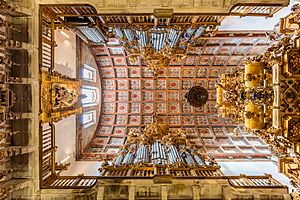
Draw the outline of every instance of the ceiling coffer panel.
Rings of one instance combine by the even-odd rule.
[[[201,37],[201,45],[190,48],[186,60],[180,63],[175,59],[171,60],[170,65],[160,70],[158,78],[154,81],[152,72],[140,60],[133,65],[128,58],[126,52],[116,38],[109,38],[109,45],[94,45],[91,49],[95,52],[100,73],[102,77],[102,112],[97,131],[90,147],[86,149],[83,155],[83,159],[92,160],[99,156],[113,155],[124,142],[129,131],[133,129],[141,129],[147,124],[153,122],[152,114],[156,112],[159,120],[168,124],[171,129],[184,128],[187,132],[188,139],[204,154],[210,153],[217,157],[235,157],[239,158],[252,157],[262,157],[271,155],[267,148],[255,135],[251,137],[230,120],[220,118],[215,107],[216,103],[216,84],[220,75],[243,65],[242,60],[247,57],[257,55],[269,46],[269,42],[263,33],[243,33],[239,32],[235,33],[220,32],[212,37]],[[185,99],[185,95],[192,87],[197,85],[207,88],[208,94],[208,101],[203,107],[192,107]],[[240,133],[240,140],[249,145],[248,151],[244,151],[242,143],[235,142],[235,131]],[[138,32],[131,30],[136,36]]]

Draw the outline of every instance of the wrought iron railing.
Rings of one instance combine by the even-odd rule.
[[[261,176],[248,176],[242,175],[238,177],[233,177],[228,179],[229,182],[232,187],[239,188],[285,188],[287,187],[283,185],[272,177],[271,175]]]
[[[153,177],[159,175],[169,175],[175,177],[210,177],[223,176],[223,174],[220,170],[218,166],[208,166],[205,168],[172,168],[156,166],[154,167],[136,167],[130,168],[132,167],[127,166],[116,168],[112,166],[108,166],[99,171],[102,178],[103,177]]]
[[[48,188],[62,189],[67,188],[72,188],[76,189],[85,188],[91,188],[95,186],[97,182],[97,180],[95,177],[79,176],[59,176],[50,184],[49,184]]]
[[[41,183],[43,183],[54,173],[55,173],[54,167],[55,161],[55,146],[53,138],[54,138],[55,132],[54,133],[55,128],[53,124],[49,124],[49,126],[45,125],[41,125],[40,128],[40,150],[41,148],[40,157],[40,171]]]
[[[89,16],[97,14],[97,13],[96,9],[92,6],[87,4],[54,4],[52,5],[43,5],[42,8],[41,6],[42,12],[46,12],[48,13],[54,17],[61,16]]]
[[[56,150],[55,141],[55,127],[53,123],[44,123],[40,122],[40,129],[39,133],[40,145],[40,188],[63,189],[80,189],[91,188],[95,186],[97,182],[97,177],[75,176],[60,176],[56,173],[55,164],[55,154]],[[59,7],[50,7],[46,13],[43,12],[43,6],[40,10],[40,42],[39,67],[41,78],[43,74],[47,74],[52,75],[54,67],[54,49],[56,45],[54,40],[54,36],[55,24],[54,19],[55,15],[60,14],[78,15],[88,13],[88,8],[81,8],[75,9],[76,5],[71,8],[57,6]],[[40,111],[44,108],[41,102]],[[41,94],[43,93],[40,91],[40,97],[43,98]],[[49,92],[51,95],[51,88]]]
[[[271,17],[283,7],[279,5],[277,6],[260,6],[254,5],[256,6],[242,5],[237,5],[231,9],[230,15],[245,16],[260,16]]]
[[[42,69],[46,69],[46,70],[54,68],[53,67],[53,54],[54,50],[53,33],[53,29],[51,28],[51,24],[45,21],[42,22],[42,27],[43,27],[41,32],[42,34],[41,57],[42,60],[41,65]]]
[[[55,45],[54,35],[55,23],[58,22],[64,23],[62,19],[58,16],[76,16],[99,17],[100,21],[102,17],[97,15],[97,12],[91,5],[44,5],[40,7],[40,45],[39,66],[40,72],[45,71],[51,74],[54,67],[54,51]],[[40,124],[40,184],[41,188],[63,188],[67,189],[76,188],[90,188],[95,186],[97,182],[97,177],[75,176],[59,176],[55,171],[55,153],[56,149],[55,144],[55,126],[51,123],[47,124]],[[157,168],[156,171],[151,169],[144,171],[136,170],[130,171],[130,169],[104,171],[102,175],[108,178],[115,177],[123,177],[129,174],[134,176],[141,175],[150,177],[155,174],[160,175],[178,174],[182,177],[195,176],[222,176],[221,172],[214,174],[208,170],[202,170],[186,171],[175,170],[171,171],[161,168]],[[249,15],[270,16],[280,9],[280,7],[273,7],[267,6],[263,7],[249,6],[238,6],[231,9],[231,14],[240,16]],[[265,179],[254,178],[248,179],[249,187],[258,186],[260,182],[256,182],[259,180],[263,182],[261,186],[268,186],[268,182],[264,183]],[[197,19],[199,23],[206,23],[213,20],[219,23],[222,17],[205,16],[207,17]],[[244,186],[238,178],[231,178],[229,181],[233,187],[242,187]],[[188,22],[193,19],[190,17],[185,18]],[[120,19],[122,24],[123,20],[128,21],[129,18]],[[151,24],[152,22],[151,16],[148,20]],[[133,17],[132,20],[140,20]],[[167,21],[161,21],[161,23],[167,23]]]

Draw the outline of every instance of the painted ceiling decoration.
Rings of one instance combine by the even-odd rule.
[[[118,40],[112,31],[118,26],[107,26],[103,16],[93,10],[82,8],[76,10],[72,6],[62,5],[55,8],[55,16],[51,12],[44,12],[49,16],[45,18],[42,10],[39,14],[41,35],[40,40],[41,51],[39,53],[40,74],[45,73],[53,75],[54,65],[55,29],[78,22],[67,19],[73,17],[83,21],[89,20],[86,26],[76,28],[83,41],[76,37],[76,45],[83,45],[87,48],[76,48],[77,64],[78,69],[85,65],[83,51],[91,56],[92,71],[87,79],[95,80],[93,84],[99,89],[99,104],[88,108],[83,105],[83,115],[76,115],[77,154],[75,160],[91,160],[96,161],[103,160],[105,165],[101,172],[102,176],[130,177],[143,175],[148,177],[155,176],[150,184],[157,183],[161,184],[162,197],[169,197],[166,188],[163,184],[172,183],[172,176],[195,176],[202,177],[207,176],[222,175],[214,158],[267,158],[271,156],[268,146],[260,138],[245,131],[242,126],[233,121],[220,117],[215,107],[217,103],[216,90],[220,75],[229,73],[243,67],[245,58],[260,55],[265,49],[270,47],[270,43],[264,32],[255,32],[251,31],[241,32],[212,32],[206,35],[207,27],[216,27],[207,21],[201,25],[204,31],[196,37],[197,42],[188,42],[200,30],[195,27],[184,29],[183,41],[188,41],[182,45],[186,59],[179,57],[169,57],[168,65],[157,69],[156,79],[153,79],[154,72],[149,69],[147,61],[140,56],[132,59],[129,51],[122,41],[123,37],[127,42],[131,37],[127,32],[138,31],[130,26]],[[61,171],[67,168],[65,164],[66,159],[57,159],[56,155],[57,147],[55,137],[56,124],[51,119],[45,124],[39,123],[40,145],[40,167],[39,171],[40,179],[39,183],[40,188],[64,189],[96,189],[102,197],[107,197],[107,187],[97,185],[98,176],[86,176],[82,173],[76,176],[61,175]],[[161,41],[150,47],[157,51],[163,50],[166,44],[175,47],[180,33],[172,33],[172,36],[164,35],[164,32],[181,29],[160,27],[159,24],[165,24],[173,22],[162,18],[172,18],[173,16],[159,18],[155,16],[154,25],[148,29],[152,31],[149,41],[147,34],[135,36],[137,41],[143,38],[144,43],[139,41],[137,48],[146,47],[148,42],[152,45],[154,39]],[[236,177],[223,177],[221,181],[229,181],[227,189],[231,187],[235,190],[240,186],[241,191],[247,188],[270,188],[279,187],[286,191],[286,187],[265,178],[262,185],[256,176],[250,180],[241,175]],[[196,92],[195,99],[201,99],[203,106],[196,107],[185,101],[186,93],[199,86],[202,91]],[[254,9],[247,7],[237,9],[230,7],[242,16],[246,13],[258,15],[262,9],[265,17],[265,8]],[[93,122],[91,129],[87,129],[83,118],[87,111],[95,113],[89,116]],[[117,19],[117,23],[124,23],[125,18],[132,25],[133,16],[106,16]],[[116,181],[106,180],[105,184],[112,188],[109,192],[115,190]],[[85,163],[73,163],[73,148],[69,153],[72,157],[72,170]],[[132,197],[137,194],[131,184],[128,195]],[[78,137],[82,130],[86,131],[86,137]],[[112,167],[108,161],[111,157],[115,157]],[[81,145],[85,142],[84,149],[78,149],[77,144]],[[193,191],[203,188],[199,182],[200,187],[192,187]],[[80,198],[86,194],[73,195]],[[152,37],[154,31],[158,31],[156,36]],[[81,71],[76,70],[77,78]],[[76,111],[69,115],[81,113]],[[232,193],[228,190],[229,199]],[[227,197],[225,192],[221,197]],[[95,171],[88,167],[88,171]],[[145,19],[140,21],[145,24]],[[252,179],[257,182],[252,184]],[[141,171],[141,165],[145,170]],[[271,13],[271,8],[267,15]],[[121,173],[116,173],[116,169]],[[164,175],[160,177],[155,175]]]
[[[126,51],[117,38],[108,38],[106,45],[92,45],[91,48],[94,53],[99,69],[101,78],[102,98],[101,114],[97,130],[89,146],[81,151],[81,160],[96,160],[103,156],[113,156],[125,142],[129,132],[135,130],[141,130],[145,125],[153,122],[152,115],[156,111],[161,123],[169,124],[170,130],[184,129],[187,133],[187,137],[196,148],[201,149],[203,154],[211,154],[217,158],[235,157],[240,158],[269,156],[270,152],[267,147],[258,137],[250,135],[242,130],[238,125],[230,120],[219,117],[216,108],[216,84],[220,75],[234,70],[242,66],[244,58],[255,56],[261,53],[270,45],[264,33],[260,32],[219,32],[214,36],[201,37],[200,44],[188,49],[186,61],[180,61],[176,58],[170,59],[170,66],[159,70],[157,79],[153,80],[153,71],[149,70],[145,62],[141,59],[131,61]],[[194,107],[185,100],[185,95],[195,85],[206,88],[208,95],[207,103],[201,107]]]
[[[79,37],[89,44],[97,62],[101,79],[101,111],[97,130],[89,145],[83,149],[79,149],[79,160],[99,160],[99,158],[108,156],[112,157],[125,142],[129,131],[142,129],[145,125],[153,122],[151,115],[156,112],[163,123],[168,124],[170,129],[176,130],[180,128],[186,130],[188,140],[204,154],[211,154],[217,158],[245,157],[263,157],[270,156],[270,152],[267,147],[258,137],[250,135],[229,119],[224,119],[219,116],[215,107],[216,103],[216,84],[220,75],[234,70],[242,66],[245,58],[259,55],[270,45],[264,32],[216,32],[214,28],[219,25],[225,16],[201,15],[164,14],[160,15],[150,14],[114,15],[98,14],[91,8],[80,8],[77,13],[70,9],[49,7],[49,12],[59,13],[61,17],[56,18],[55,22],[75,31]],[[194,86],[200,86],[207,89],[208,97],[206,104],[200,107],[194,107],[185,101],[185,94]],[[147,60],[140,55],[142,50],[149,47],[153,53],[161,51],[166,53],[166,62],[158,58],[163,67],[155,73],[147,67]],[[238,6],[233,8],[229,15],[236,15],[271,16],[278,10],[268,7],[260,7],[256,10],[249,7]],[[167,47],[176,47],[179,53],[182,49],[186,53],[182,56],[167,57],[174,51],[162,50]],[[131,56],[138,53],[139,56]],[[156,79],[152,78],[156,75]]]

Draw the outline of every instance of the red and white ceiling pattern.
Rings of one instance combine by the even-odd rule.
[[[152,113],[156,112],[162,121],[168,124],[170,128],[183,128],[187,130],[190,140],[203,149],[204,153],[210,152],[218,157],[245,157],[250,156],[254,157],[270,155],[268,149],[259,138],[242,133],[239,137],[231,134],[236,126],[231,120],[219,118],[215,107],[216,103],[216,91],[215,86],[220,75],[243,65],[244,58],[262,53],[269,45],[263,33],[221,33],[211,38],[203,38],[203,45],[191,49],[185,62],[181,63],[175,58],[170,62],[170,66],[160,70],[158,78],[154,80],[151,72],[141,60],[135,63],[129,61],[124,50],[115,39],[111,39],[106,47],[102,46],[92,46],[102,79],[102,101],[101,116],[98,129],[85,155],[86,159],[93,159],[100,155],[114,154],[123,143],[129,130],[142,128],[146,124],[152,122]],[[208,101],[204,107],[195,108],[185,101],[184,95],[195,85],[200,85],[208,89],[209,95]]]

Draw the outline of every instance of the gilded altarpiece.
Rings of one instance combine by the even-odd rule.
[[[55,72],[51,75],[47,72],[43,71],[41,74],[41,120],[43,123],[48,122],[56,122],[64,118],[73,114],[80,113],[82,109],[81,106],[81,93],[80,95],[81,81],[67,77]]]
[[[244,61],[245,65],[244,69],[230,74],[223,75],[220,79],[221,84],[218,87],[217,93],[219,110],[224,116],[233,118],[238,121],[244,122],[246,128],[262,138],[266,143],[270,145],[270,149],[274,151],[279,158],[280,167],[280,171],[290,177],[297,188],[300,186],[300,161],[300,130],[300,71],[299,67],[300,53],[299,20],[300,6],[297,4],[292,7],[292,13],[285,18],[281,19],[280,29],[280,33],[276,34],[270,34],[269,39],[275,42],[259,56]],[[240,86],[235,87],[235,80],[239,80]],[[227,110],[223,108],[224,100],[229,105],[225,105]],[[236,117],[236,109],[241,114]],[[233,105],[235,109],[228,110]],[[232,90],[227,85],[231,86]]]

